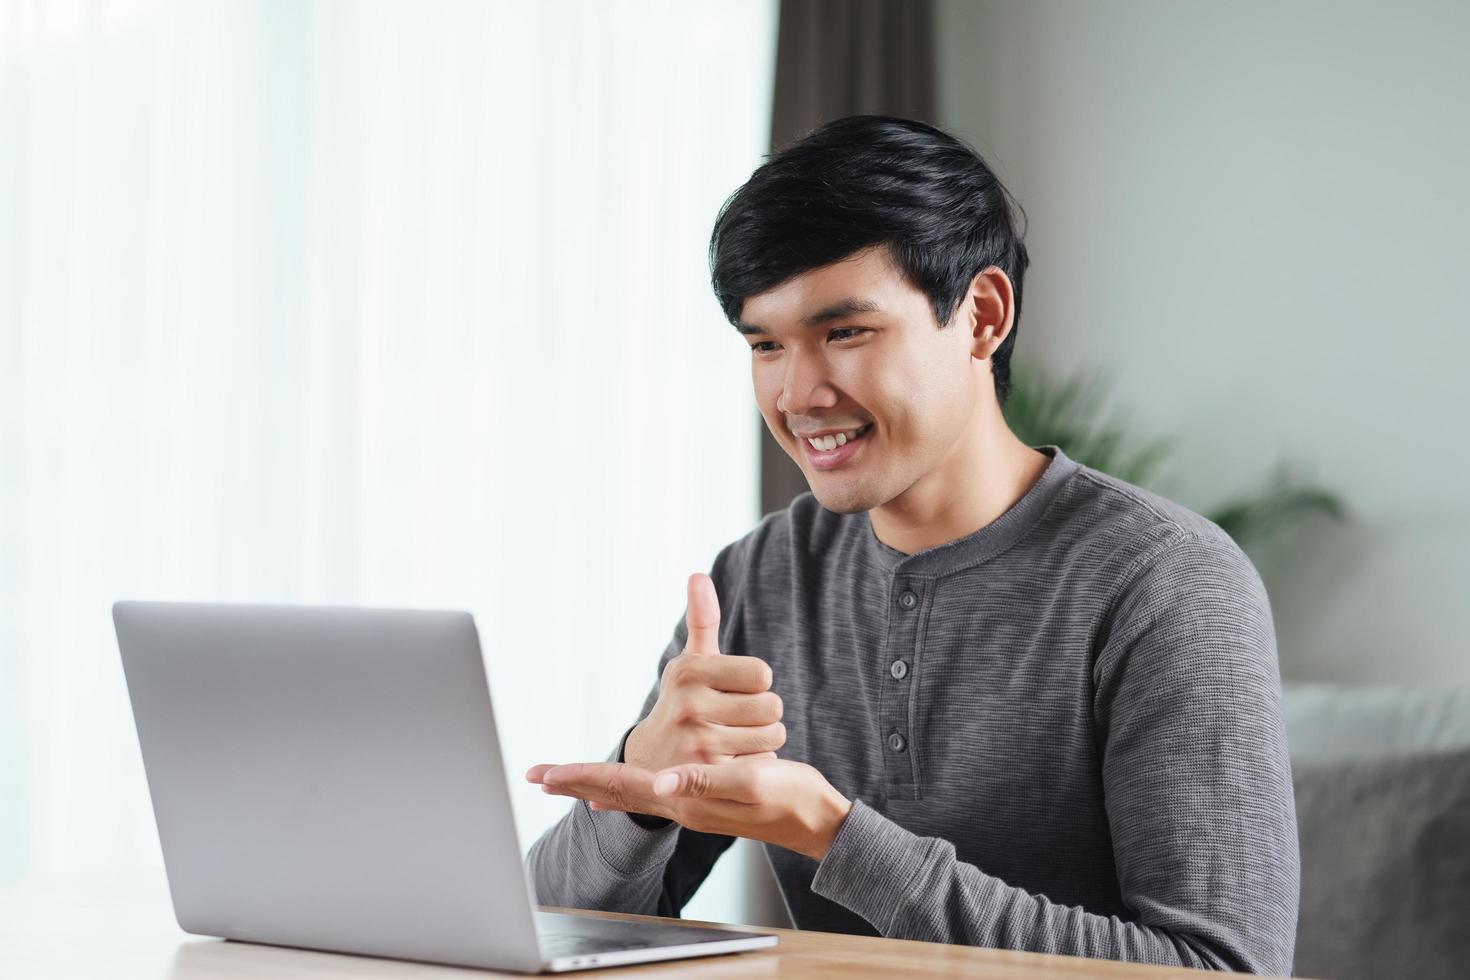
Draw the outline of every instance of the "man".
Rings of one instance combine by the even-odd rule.
[[[661,679],[611,762],[534,767],[526,778],[581,801],[534,845],[527,859],[541,900],[555,905],[675,915],[735,835],[763,841],[798,927],[1163,964],[1289,974],[1298,896],[1298,855],[1272,618],[1255,568],[1218,527],[1179,506],[1070,460],[1057,447],[1028,448],[1002,418],[1027,258],[1011,198],[978,155],[951,136],[918,122],[862,115],[827,124],[766,162],[723,207],[710,242],[713,285],[727,315],[750,345],[755,398],[773,436],[800,466],[812,489],[719,553],[709,575],[691,578],[686,616],[660,661]]]

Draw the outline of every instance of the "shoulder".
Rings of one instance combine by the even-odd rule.
[[[1104,675],[1131,658],[1137,668],[1157,657],[1176,667],[1186,667],[1200,678],[1219,678],[1223,670],[1238,675],[1257,675],[1266,683],[1276,675],[1275,636],[1268,596],[1257,570],[1235,541],[1214,522],[1168,499],[1084,466],[1074,476],[1074,497],[1064,519],[1088,523],[1093,531],[1079,548],[1085,554],[1108,554],[1109,596],[1100,626],[1104,648],[1095,667]]]
[[[1228,534],[1208,518],[1172,500],[1092,468],[1079,465],[1049,518],[1054,534],[1067,540],[1074,560],[1105,570],[1120,592],[1147,580],[1160,584],[1162,571],[1193,580],[1201,576],[1227,579],[1259,587],[1259,578],[1251,561]]]

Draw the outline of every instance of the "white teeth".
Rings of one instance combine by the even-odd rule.
[[[813,437],[807,439],[812,448],[820,452],[829,452],[855,439],[860,428],[830,435]]]

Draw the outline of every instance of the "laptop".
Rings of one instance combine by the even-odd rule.
[[[477,631],[468,612],[120,601],[112,611],[176,917],[185,932],[245,941],[520,972],[554,972],[746,951],[777,945],[776,935],[602,919],[538,911],[518,841]]]

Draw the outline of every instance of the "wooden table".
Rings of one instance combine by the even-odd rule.
[[[133,980],[331,980],[335,978],[390,978],[396,980],[467,980],[511,974],[205,939],[181,932],[174,921],[162,871],[130,874],[36,877],[0,885],[0,976],[9,980]],[[748,953],[575,973],[579,977],[684,976],[697,978],[963,976],[981,978],[1137,978],[1200,977],[1199,971],[939,944],[790,930],[760,929],[781,935],[778,947]],[[631,919],[649,918],[608,913],[581,913]]]

